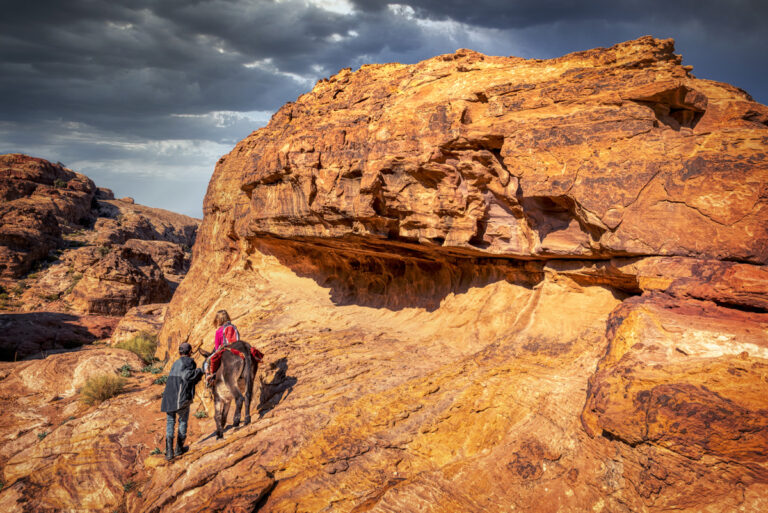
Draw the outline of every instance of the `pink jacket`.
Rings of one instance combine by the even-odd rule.
[[[235,341],[239,341],[240,339],[239,333],[237,329],[232,323],[226,323],[217,329],[215,333],[214,348],[214,352],[219,350],[222,347],[228,343]],[[231,327],[234,332],[234,340],[231,340],[232,336],[230,334],[230,342],[226,341],[224,335],[225,329]]]

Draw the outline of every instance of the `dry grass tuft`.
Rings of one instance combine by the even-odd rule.
[[[113,374],[101,374],[88,379],[82,388],[80,392],[81,399],[85,404],[92,405],[98,404],[121,393],[126,381],[122,378]]]
[[[150,364],[155,361],[155,357],[154,357],[157,345],[157,341],[156,336],[143,333],[141,333],[131,338],[115,345],[115,347],[131,351],[139,356],[146,364]]]

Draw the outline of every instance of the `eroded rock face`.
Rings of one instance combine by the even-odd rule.
[[[0,264],[0,278],[17,278],[32,268],[34,264],[60,245],[62,229],[71,229],[76,225],[87,223],[92,218],[91,205],[96,189],[94,183],[83,175],[74,172],[59,164],[53,164],[47,161],[18,154],[0,155]]]
[[[127,246],[123,246],[118,250],[112,251],[87,270],[71,292],[73,305],[81,311],[111,315],[123,315],[133,306],[170,301],[171,292],[162,272],[150,255]]]
[[[219,163],[206,202],[206,213],[232,211],[230,233],[244,240],[266,233],[289,237],[358,235],[524,257],[560,256],[603,257],[614,255],[676,255],[738,260],[763,264],[768,258],[768,161],[765,154],[767,109],[743,92],[725,84],[692,78],[673,51],[672,42],[647,38],[606,49],[583,52],[548,61],[492,57],[465,50],[412,65],[367,65],[356,72],[342,71],[276,113],[269,125],[243,141]]]
[[[104,407],[104,429],[129,443],[128,457],[112,459],[101,486],[109,491],[136,475],[136,492],[104,499],[129,511],[401,512],[576,511],[765,511],[768,485],[765,439],[768,283],[766,279],[766,109],[732,86],[693,78],[673,53],[671,41],[644,39],[546,61],[489,57],[465,50],[412,65],[366,66],[354,73],[345,70],[280,110],[268,126],[252,134],[219,162],[210,185],[191,269],[170,303],[156,356],[172,361],[180,341],[211,349],[215,311],[226,308],[245,339],[265,352],[251,425],[227,430],[223,441],[212,438],[213,421],[205,418],[193,427],[190,453],[169,464],[136,449],[139,431],[163,420],[131,418],[130,434],[110,421],[124,408],[151,407],[147,388]],[[34,467],[7,469],[0,504],[37,504],[64,509],[86,489],[75,485],[69,450],[47,445],[47,488],[28,485]]]
[[[176,213],[135,204],[129,197],[116,201],[111,190],[96,187],[91,180],[58,164],[20,154],[0,155],[0,313],[0,322],[15,326],[19,322],[11,314],[22,312],[29,325],[40,324],[28,338],[5,334],[0,341],[0,359],[14,359],[75,346],[94,339],[92,333],[79,329],[100,315],[121,316],[134,306],[168,301],[189,267],[191,252],[199,221]],[[100,325],[111,328],[95,338],[107,338],[118,319]]]

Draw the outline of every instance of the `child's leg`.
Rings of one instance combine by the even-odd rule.
[[[175,420],[176,412],[167,412],[166,433],[166,440],[172,441],[174,437],[175,425]]]

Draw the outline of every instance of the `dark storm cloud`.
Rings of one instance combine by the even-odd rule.
[[[768,78],[766,50],[768,46],[768,32],[765,28],[765,21],[768,17],[768,2],[762,0],[601,0],[578,2],[563,0],[518,0],[510,1],[488,0],[407,0],[403,2],[412,8],[416,17],[433,20],[459,20],[468,25],[518,34],[516,40],[522,44],[523,57],[548,58],[587,48],[610,45],[647,34],[676,39],[677,50],[683,54],[687,63],[695,65],[697,75],[735,84],[748,90],[760,101],[768,103]],[[356,7],[363,12],[381,12],[387,8],[385,3],[373,0],[353,0]]]
[[[3,2],[0,20],[0,152],[22,151],[70,164],[95,177],[161,175],[167,180],[189,179],[204,184],[218,156],[267,120],[270,113],[310,89],[317,79],[368,62],[413,62],[465,46],[488,54],[546,58],[597,46],[607,46],[646,34],[675,38],[686,63],[695,65],[695,75],[729,82],[746,89],[760,101],[768,102],[768,82],[764,50],[768,45],[766,32],[761,26],[768,14],[768,1],[606,1],[575,2],[562,0],[402,0],[397,4],[364,0],[37,0]],[[131,181],[122,177],[113,182],[130,187]]]

